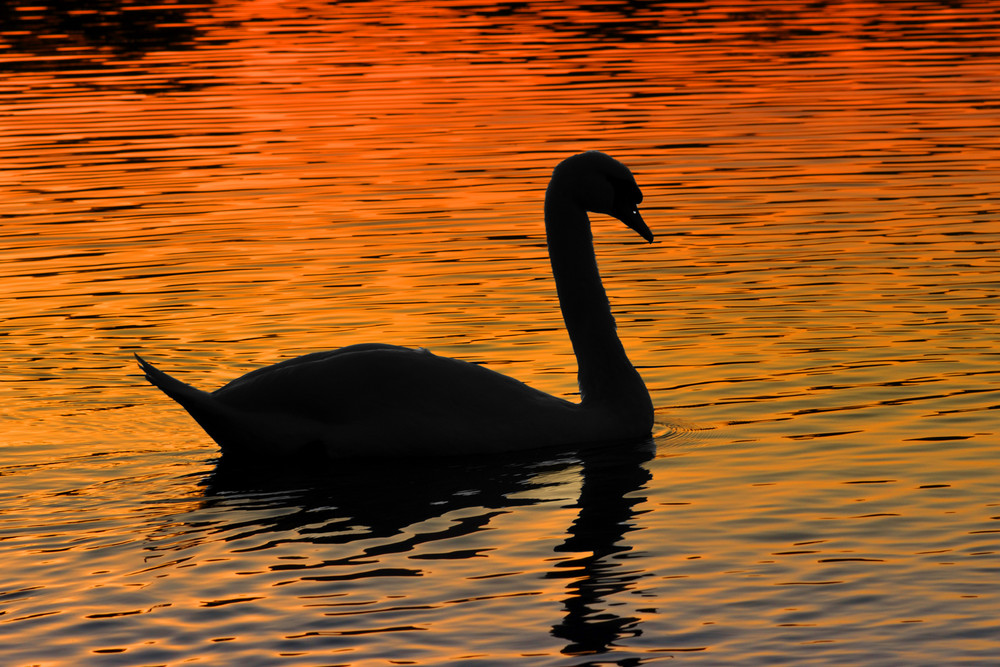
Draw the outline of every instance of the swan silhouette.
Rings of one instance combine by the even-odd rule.
[[[309,354],[253,371],[210,393],[176,380],[135,354],[145,378],[181,405],[221,447],[223,458],[286,459],[317,451],[331,458],[486,454],[562,445],[579,445],[640,440],[650,436],[654,411],[648,391],[621,344],[595,258],[588,211],[614,216],[651,243],[653,236],[636,208],[643,196],[627,166],[603,153],[591,151],[568,157],[555,168],[546,192],[544,210],[548,249],[563,318],[577,359],[581,403],[576,403],[541,392],[517,380],[472,363],[434,355],[430,351],[383,344],[361,344]]]

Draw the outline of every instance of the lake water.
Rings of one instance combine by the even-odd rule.
[[[994,2],[679,2],[357,3],[240,1],[51,3],[11,0],[0,12],[0,448],[0,657],[5,665],[307,665],[998,664],[1000,653],[1000,27]],[[540,204],[551,168],[564,156],[594,147],[629,163],[646,195],[643,212],[658,241],[648,246],[612,219],[594,218],[598,257],[626,348],[651,390],[658,422],[654,441],[638,447],[431,462],[358,462],[309,473],[238,475],[218,465],[218,449],[182,410],[142,380],[131,358],[136,351],[197,387],[213,388],[253,368],[307,352],[371,341],[417,346],[488,365],[544,390],[573,398],[576,372],[545,257]]]

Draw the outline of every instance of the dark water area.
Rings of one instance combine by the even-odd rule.
[[[1000,656],[1000,394],[998,304],[1000,265],[1000,20],[989,2],[621,3],[30,2],[17,0],[0,7],[0,515],[0,657],[4,664],[642,665],[684,661],[705,664],[994,664]],[[604,150],[631,166],[644,193],[643,214],[658,240],[648,246],[612,220],[593,216],[597,255],[625,348],[650,389],[658,418],[653,440],[640,446],[424,461],[353,462],[298,470],[232,470],[189,416],[143,381],[131,357],[137,351],[191,384],[210,390],[256,367],[310,352],[371,341],[421,347],[484,365],[575,401],[576,366],[555,299],[541,220],[545,184],[559,159],[585,149]]]

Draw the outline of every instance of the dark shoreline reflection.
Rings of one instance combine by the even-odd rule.
[[[41,3],[30,0],[6,0],[0,3],[0,49],[7,47],[0,61],[0,72],[13,75],[45,73],[74,88],[118,92],[126,90],[145,95],[198,91],[208,86],[211,74],[203,69],[185,70],[169,59],[149,58],[152,53],[193,51],[204,45],[205,24],[214,8],[215,0],[196,0],[192,2],[131,2],[127,0],[51,0]],[[30,87],[23,92],[41,99],[50,99],[43,89]],[[106,104],[112,105],[115,98],[108,98]]]
[[[421,576],[420,568],[388,571],[377,569],[361,573],[330,574],[330,566],[370,563],[373,556],[411,551],[420,544],[447,540],[484,530],[495,516],[551,500],[551,495],[531,493],[566,483],[565,473],[578,471],[581,489],[575,505],[579,512],[556,551],[574,555],[558,562],[546,578],[567,579],[563,619],[552,627],[551,635],[568,642],[562,653],[573,655],[608,653],[620,638],[641,634],[639,618],[617,615],[615,598],[632,587],[634,581],[645,575],[629,568],[622,559],[631,549],[623,537],[635,528],[636,506],[646,501],[641,493],[652,476],[645,465],[656,453],[653,440],[641,443],[582,450],[547,451],[513,456],[430,461],[324,463],[322,468],[269,470],[236,467],[221,461],[205,482],[204,506],[244,505],[249,493],[254,508],[268,515],[242,524],[225,539],[265,536],[263,548],[286,541],[335,544],[406,535],[401,539],[366,548],[353,556],[320,562],[287,563],[276,567],[285,570],[315,570],[303,578],[321,582],[368,576]],[[408,527],[470,507],[482,510],[471,514],[466,511],[444,529],[431,532],[407,531]],[[440,556],[462,558],[476,554],[457,552]]]
[[[214,4],[215,0],[198,0],[194,2],[130,2],[126,0],[48,0],[44,3],[27,0],[8,0],[0,5],[0,24],[4,30],[3,38],[17,51],[38,56],[59,55],[61,50],[92,55],[109,54],[126,58],[139,58],[151,51],[162,49],[193,48],[200,30],[190,17],[204,15]],[[69,60],[62,58],[53,63],[44,58],[28,58],[7,63],[9,68],[26,70],[65,69]]]

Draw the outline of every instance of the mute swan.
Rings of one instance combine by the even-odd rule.
[[[581,403],[575,403],[543,393],[509,377],[468,362],[437,356],[427,351],[382,344],[358,344],[335,350],[309,354],[250,372],[211,393],[199,390],[171,377],[136,355],[144,377],[181,405],[221,447],[224,456],[263,460],[290,459],[316,449],[330,457],[409,456],[492,453],[552,446],[639,440],[650,436],[654,411],[647,389],[623,349],[597,267],[587,210],[614,216],[651,243],[653,236],[636,208],[643,197],[628,167],[604,153],[592,151],[568,157],[555,168],[546,192],[544,210],[548,249],[563,318],[577,359]]]

